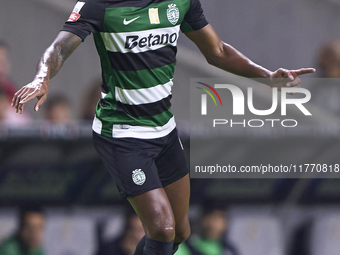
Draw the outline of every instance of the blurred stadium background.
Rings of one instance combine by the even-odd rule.
[[[0,125],[0,240],[16,230],[17,208],[31,202],[42,204],[46,208],[47,220],[45,243],[47,255],[93,255],[97,248],[96,223],[102,219],[108,220],[105,230],[106,238],[117,236],[122,231],[123,204],[116,187],[95,153],[91,138],[91,122],[80,119],[82,108],[86,103],[86,92],[92,88],[93,82],[100,77],[100,66],[93,42],[90,36],[68,60],[57,77],[51,82],[50,96],[60,93],[69,99],[72,121],[67,124],[52,124],[44,119],[43,109],[38,113],[33,113],[33,103],[29,103],[25,109],[32,119],[27,125]],[[203,199],[212,199],[229,206],[230,225],[227,236],[238,248],[241,255],[255,255],[259,254],[282,255],[286,254],[335,255],[340,254],[340,180],[335,179],[192,179],[192,204],[190,214],[193,220],[199,217]],[[320,47],[332,39],[340,39],[340,0],[276,0],[272,1],[258,0],[201,0],[207,18],[223,40],[234,46],[251,59],[272,70],[282,67],[293,69],[301,67],[317,67],[317,60]],[[0,6],[0,38],[10,44],[11,78],[18,88],[32,79],[37,61],[55,37],[73,8],[75,0],[2,0]],[[290,141],[300,142],[295,156],[303,162],[321,159],[328,163],[339,163],[340,139],[335,136],[297,136],[287,138],[276,138],[257,136],[240,138],[226,137],[229,146],[223,153],[235,153],[235,162],[254,161],[262,149],[280,144],[280,151],[290,150]],[[188,126],[189,112],[188,104],[190,77],[233,79],[233,76],[209,66],[193,44],[183,34],[180,39],[174,89],[173,108],[187,155],[190,149]],[[335,111],[328,118],[339,118]],[[254,146],[254,142],[258,141],[264,147]],[[248,149],[237,151],[237,146]],[[269,157],[277,155],[274,149]]]

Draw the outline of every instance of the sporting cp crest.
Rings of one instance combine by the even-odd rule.
[[[143,169],[137,169],[132,172],[132,176],[133,182],[137,185],[143,185],[145,183],[146,177],[145,173],[141,170]]]
[[[174,25],[178,22],[179,18],[179,10],[176,5],[177,4],[171,4],[169,5],[168,6],[167,13],[167,17],[170,23]]]

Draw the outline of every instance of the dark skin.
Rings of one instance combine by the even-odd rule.
[[[181,179],[161,189],[156,189],[137,196],[127,198],[139,216],[143,224],[147,236],[158,241],[168,242],[174,240],[178,243],[184,241],[190,234],[190,228],[188,216],[190,189],[189,174]],[[276,87],[280,90],[283,87],[299,87],[301,82],[298,76],[315,72],[314,68],[304,68],[296,70],[289,70],[281,68],[273,72],[266,69],[254,63],[234,48],[221,40],[211,25],[208,25],[199,30],[186,33],[186,36],[192,40],[197,46],[210,64],[229,72],[242,76],[250,78],[267,78],[266,84],[272,87]],[[39,99],[35,105],[35,109],[37,112],[47,98],[50,79],[56,75],[62,66],[64,62],[81,43],[81,39],[77,36],[68,32],[60,32],[56,39],[52,44],[45,52],[38,65],[36,75],[33,81],[19,90],[15,95],[12,102],[12,106],[17,112],[22,113],[27,102],[35,98]]]
[[[71,33],[62,31],[58,35],[52,44],[44,53],[42,57],[38,63],[35,77],[32,82],[23,87],[18,91],[16,92],[14,97],[13,97],[11,106],[15,108],[17,113],[23,113],[24,107],[27,102],[36,97],[38,100],[35,106],[35,111],[38,111],[42,104],[46,101],[49,88],[49,84],[50,80],[57,74],[63,65],[66,60],[82,42],[81,38]]]

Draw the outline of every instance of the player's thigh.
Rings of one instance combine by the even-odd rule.
[[[175,220],[171,205],[166,193],[163,188],[158,188],[136,196],[128,197],[128,200],[134,209],[141,220],[145,230],[146,236],[159,241],[163,241],[167,242],[173,240],[175,233]]]
[[[188,171],[189,173],[188,165],[185,156],[184,151],[176,130],[174,130],[169,136],[166,141],[166,147],[162,151],[155,161],[156,165],[158,169],[160,179],[173,209],[176,219],[176,223],[180,224],[187,220],[188,216],[190,193],[190,181]]]
[[[177,133],[176,129],[165,138],[166,145],[155,160],[158,170],[160,179],[170,202],[175,217],[176,227],[176,237],[175,241],[180,242],[186,239],[190,233],[190,228],[188,216],[190,195],[190,186],[189,171],[183,148]]]
[[[190,234],[190,227],[188,213],[189,213],[190,191],[190,182],[189,174],[163,188],[168,198],[172,208],[174,214],[176,226],[175,229],[176,233],[176,237],[175,241],[180,242],[184,241]]]

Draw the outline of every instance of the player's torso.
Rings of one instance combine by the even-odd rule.
[[[173,84],[172,80],[176,61],[176,48],[181,24],[190,7],[190,0],[130,0],[123,1],[106,1],[105,13],[101,30],[95,34],[96,45],[101,58],[103,70],[104,90],[101,101],[105,104],[98,104],[96,115],[101,119],[103,127],[107,124],[107,129],[111,129],[113,124],[114,133],[118,132],[115,124],[122,124],[132,126],[148,126],[158,130],[174,128],[173,116],[170,109],[171,89]]]

